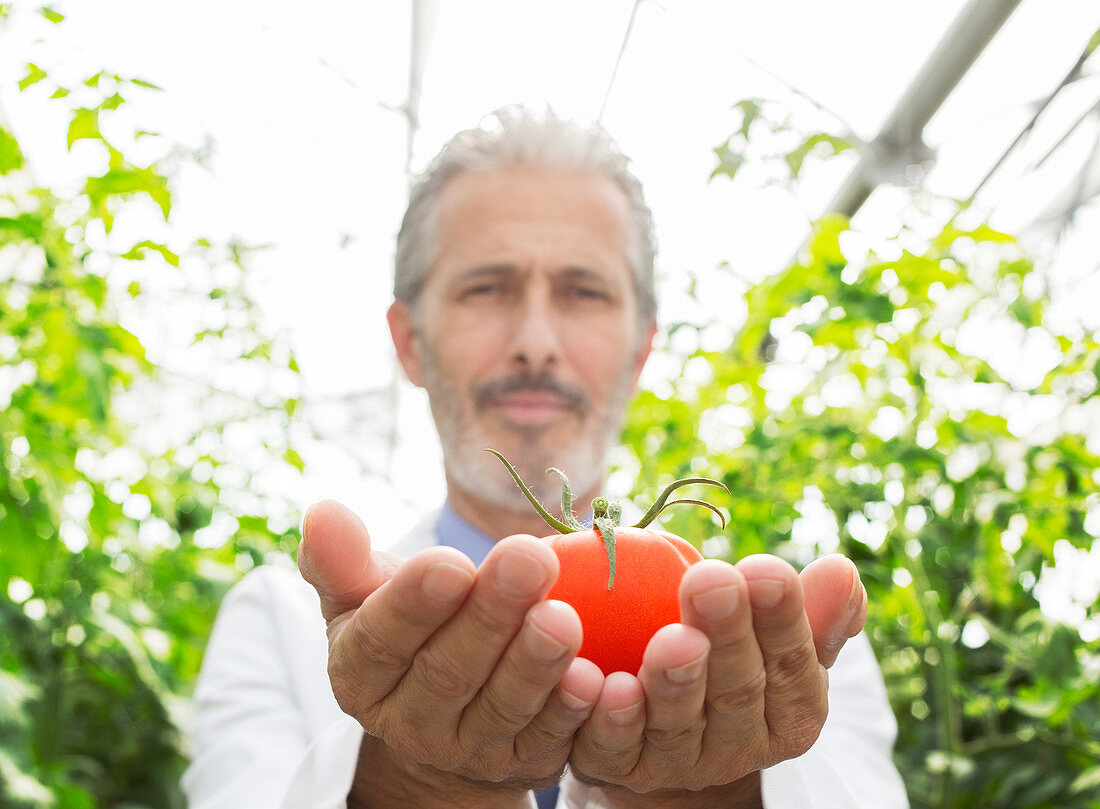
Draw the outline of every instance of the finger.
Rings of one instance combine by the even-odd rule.
[[[459,739],[483,742],[514,738],[530,724],[546,703],[548,696],[567,669],[581,646],[581,621],[570,605],[560,601],[543,601],[533,605],[527,613],[522,626],[478,694],[463,713],[459,728]],[[561,740],[560,734],[551,730],[544,721],[539,728],[549,734],[544,741],[556,747]],[[573,727],[555,722],[554,729],[571,734]]]
[[[564,764],[571,749],[575,732],[590,715],[602,689],[604,678],[602,671],[592,662],[583,658],[573,658],[559,681],[550,694],[541,710],[515,738],[515,748],[517,757],[525,761],[554,759]]]
[[[368,597],[361,606],[344,621],[333,622],[336,631],[330,630],[329,675],[337,694],[343,708],[366,724],[409,669],[422,646],[455,612],[473,584],[476,572],[472,562],[456,549],[441,546],[422,551],[397,569],[392,578]]]
[[[302,539],[298,549],[298,566],[303,578],[314,586],[321,600],[322,613],[327,621],[358,606],[392,575],[398,563],[388,556],[372,552],[369,535],[363,522],[349,509],[336,501],[324,500],[310,507],[303,518]]]
[[[819,660],[827,668],[832,666],[845,642],[862,630],[866,618],[867,602],[866,593],[854,564],[838,553],[811,562],[800,575],[806,606],[806,610]]]
[[[683,773],[693,767],[700,759],[705,718],[706,675],[710,644],[705,634],[697,628],[681,624],[669,624],[658,630],[647,646],[638,678],[645,690],[646,706],[645,743],[640,762],[641,768],[651,776],[660,773]]]
[[[574,658],[549,699],[546,707],[553,707],[553,703],[561,701],[568,711],[583,712],[585,720],[591,712],[601,693],[605,678],[601,670],[595,663],[583,658]]]
[[[591,778],[621,784],[634,769],[640,758],[645,740],[644,733],[646,718],[645,693],[639,680],[628,672],[611,672],[605,679],[597,702],[589,718],[577,731],[570,757],[570,767]]]
[[[779,753],[787,757],[805,752],[817,737],[827,715],[827,674],[818,659],[805,609],[800,580],[790,564],[774,556],[758,555],[744,558],[736,565],[747,582],[756,638],[762,655],[766,679],[765,694],[765,717],[771,738]]]
[[[520,627],[529,608],[547,594],[558,574],[558,559],[549,546],[530,536],[513,536],[496,543],[478,572],[473,588],[456,615],[428,641],[417,655],[408,674],[398,686],[399,695],[407,703],[407,719],[424,728],[456,728],[463,711],[487,681],[498,661]]]
[[[759,735],[763,726],[766,679],[762,654],[755,636],[748,584],[740,571],[728,563],[718,560],[704,560],[689,568],[682,580],[680,591],[682,622],[701,629],[710,641],[706,690],[707,722],[703,747],[724,750],[757,747],[767,742]]]

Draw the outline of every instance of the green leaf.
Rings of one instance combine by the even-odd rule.
[[[291,448],[287,448],[283,455],[283,460],[295,468],[298,472],[304,472],[304,461],[298,452]]]
[[[4,749],[0,747],[0,784],[5,785],[5,793],[15,800],[43,806],[50,806],[54,804],[54,794],[30,773],[24,771]]]
[[[118,109],[121,105],[125,103],[125,99],[120,94],[116,92],[104,100],[99,106],[100,109],[111,110]]]
[[[930,259],[926,256],[918,256],[909,251],[903,251],[899,260],[867,266],[867,274],[880,277],[887,268],[893,270],[903,288],[924,298],[931,284],[937,282],[949,289],[963,279],[957,268],[951,267],[946,261]]]
[[[0,175],[5,174],[18,169],[22,167],[24,162],[23,156],[16,139],[8,132],[4,129],[0,127]]]
[[[0,670],[0,727],[22,727],[28,722],[28,716],[26,710],[26,703],[39,695],[40,689],[23,678],[15,674]]]
[[[838,271],[848,263],[839,246],[839,236],[849,228],[849,218],[840,215],[832,214],[815,221],[809,247],[811,258],[815,264],[830,271]]]
[[[148,89],[159,91],[163,91],[164,88],[156,84],[146,80],[138,78],[132,78],[128,80],[131,84]]]
[[[1028,697],[1016,697],[1011,700],[1012,706],[1018,711],[1026,716],[1038,719],[1049,719],[1060,706],[1060,697],[1056,694],[1050,695],[1039,695]]]
[[[750,98],[739,101],[733,108],[739,110],[741,114],[741,122],[738,132],[744,139],[748,140],[753,123],[760,117],[762,112],[761,99],[757,98]]]
[[[1077,794],[1100,788],[1100,765],[1096,765],[1084,770],[1077,777],[1070,786],[1069,791],[1073,794]]]
[[[1004,244],[1013,244],[1017,243],[1016,237],[1007,233],[994,229],[987,224],[983,224],[967,232],[968,235],[976,241],[983,241]]]
[[[31,214],[21,214],[15,217],[0,217],[0,232],[7,231],[14,234],[16,238],[39,242],[44,238],[45,224],[40,218]]]
[[[39,12],[48,22],[55,24],[59,24],[65,19],[64,15],[49,7],[44,6],[39,8]]]
[[[851,143],[842,138],[824,133],[817,133],[807,138],[797,147],[784,156],[793,177],[798,177],[806,157],[813,154],[823,157],[834,156],[851,148]]]
[[[931,245],[938,248],[946,248],[951,246],[960,239],[969,239],[980,242],[988,242],[1000,244],[1014,244],[1018,242],[1014,236],[994,229],[987,224],[983,224],[971,229],[960,228],[952,221],[932,240]]]
[[[97,809],[97,798],[87,790],[83,788],[63,784],[56,787],[59,799],[58,804],[66,809]],[[123,805],[119,804],[118,809],[146,809],[142,804],[131,804]]]
[[[70,90],[66,88],[62,87],[57,87],[49,98],[54,99],[58,99],[66,97],[70,94]]]
[[[18,83],[18,88],[22,91],[44,79],[48,74],[42,69],[34,63],[27,63],[27,73]]]
[[[180,262],[179,255],[169,249],[166,245],[149,240],[144,240],[135,244],[126,252],[120,255],[120,258],[131,260],[144,260],[146,257],[146,252],[150,250],[159,253],[168,264],[174,267],[178,267]]]
[[[711,173],[709,178],[713,179],[718,176],[726,176],[734,180],[738,171],[745,162],[745,157],[742,153],[731,148],[729,139],[723,144],[713,149],[718,159],[718,164]]]
[[[68,128],[67,139],[67,146],[70,151],[74,143],[79,140],[85,139],[102,140],[102,136],[99,129],[98,109],[79,108],[74,111]]]
[[[171,206],[171,196],[164,177],[151,168],[128,167],[109,171],[103,175],[87,178],[84,190],[100,216],[109,216],[109,211],[105,206],[108,200],[117,197],[126,197],[138,194],[145,194],[157,204],[167,221]]]

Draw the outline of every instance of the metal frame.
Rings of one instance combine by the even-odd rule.
[[[879,185],[888,179],[904,177],[906,168],[931,160],[933,153],[921,138],[924,128],[1019,4],[1021,0],[973,0],[960,13],[899,100],[876,136],[864,151],[859,162],[829,204],[828,211],[853,216]]]

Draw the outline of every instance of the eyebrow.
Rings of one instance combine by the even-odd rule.
[[[574,266],[568,266],[557,274],[569,280],[583,280],[596,282],[608,286],[613,286],[613,281],[603,274],[584,267]]]
[[[503,262],[491,264],[475,266],[459,273],[454,279],[454,284],[458,285],[485,277],[498,277],[504,275],[522,275],[523,271],[513,264]],[[583,280],[595,282],[609,286],[613,286],[613,282],[602,273],[580,266],[571,265],[551,273],[551,277],[557,277],[569,280]]]

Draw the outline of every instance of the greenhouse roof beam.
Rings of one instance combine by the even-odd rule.
[[[908,167],[927,162],[933,154],[921,138],[924,128],[1018,5],[1021,0],[973,0],[960,13],[906,90],[830,204],[829,211],[850,216],[855,214],[881,182],[903,180]]]

